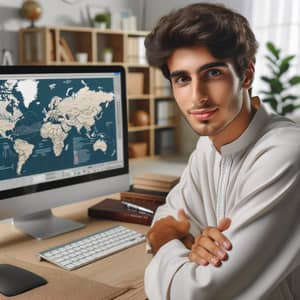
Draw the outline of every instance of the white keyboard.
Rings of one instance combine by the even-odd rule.
[[[73,270],[90,263],[127,248],[145,241],[145,236],[142,234],[120,225],[118,225],[92,234],[84,237],[46,250],[39,253],[41,259],[46,260],[67,270]]]

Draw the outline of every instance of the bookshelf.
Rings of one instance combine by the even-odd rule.
[[[123,65],[126,71],[127,85],[128,131],[130,158],[148,156],[152,157],[175,154],[179,147],[178,129],[179,115],[170,91],[169,84],[163,77],[160,71],[148,66],[145,55],[144,40],[148,32],[142,31],[126,32],[118,30],[102,29],[83,27],[65,27],[38,27],[22,29],[19,32],[19,62],[23,65],[106,65],[110,64]],[[110,52],[109,58],[105,55]]]

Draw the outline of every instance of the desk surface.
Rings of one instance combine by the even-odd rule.
[[[87,215],[87,208],[99,202],[102,198],[98,198],[54,209],[53,211],[56,216],[63,216],[70,219],[87,224],[85,228],[45,240],[38,241],[19,231],[11,224],[0,224],[0,244],[1,254],[6,254],[17,259],[42,266],[45,266],[62,270],[61,268],[44,261],[39,261],[37,253],[48,248],[85,236],[96,231],[104,229],[118,223],[142,233],[147,233],[148,227],[142,225],[89,218]],[[150,262],[151,256],[145,253],[145,243],[143,243],[125,250],[100,260],[73,271],[71,273],[85,278],[90,279],[113,286],[122,287],[130,287],[130,290],[115,299],[122,300],[138,300],[146,298],[144,293],[143,282],[144,271],[146,266]]]

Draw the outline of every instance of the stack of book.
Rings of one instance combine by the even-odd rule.
[[[134,178],[134,183],[128,191],[122,192],[120,194],[120,200],[114,199],[106,199],[95,205],[89,208],[88,213],[90,217],[116,220],[126,222],[148,225],[152,224],[153,217],[155,212],[159,206],[165,203],[165,200],[169,190],[178,182],[179,178],[180,177],[150,173],[135,177]]]
[[[156,101],[156,124],[162,126],[166,126],[175,124],[176,116],[176,110],[175,105],[173,100],[162,99]]]
[[[158,155],[162,155],[175,153],[176,151],[177,146],[176,141],[176,130],[173,128],[161,128],[163,129],[156,130],[155,137],[155,153]]]
[[[120,200],[112,199],[106,199],[88,209],[88,216],[96,218],[101,218],[115,220],[132,223],[148,225],[152,224],[153,217],[156,210],[159,206],[165,203],[165,199],[168,194],[165,192],[159,192],[148,190],[137,189],[131,186],[129,190],[124,192],[120,192]]]
[[[123,201],[129,202],[151,210],[154,212],[156,211],[157,207],[165,203],[165,200],[168,193],[166,192],[155,191],[136,188],[132,185],[128,191],[122,192],[120,194],[120,199]]]
[[[178,183],[179,179],[179,176],[165,175],[153,173],[147,173],[142,175],[136,176],[133,179],[133,184],[134,188],[147,190],[151,190],[163,192],[167,192],[168,193],[172,188],[174,186]]]
[[[147,62],[145,48],[144,44],[145,38],[146,37],[135,37],[129,36],[127,39],[127,46],[128,44],[127,51],[127,61],[128,63],[139,64],[146,64]]]

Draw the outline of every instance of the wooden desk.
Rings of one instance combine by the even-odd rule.
[[[146,233],[149,227],[141,225],[89,218],[87,215],[87,208],[99,202],[101,198],[91,200],[54,209],[54,214],[58,216],[63,216],[73,220],[87,224],[85,228],[45,240],[38,241],[19,231],[11,224],[0,224],[0,247],[2,256],[6,254],[17,259],[42,266],[60,269],[62,269],[45,261],[39,261],[37,253],[48,248],[85,236],[96,231],[104,229],[118,223],[142,233]],[[141,300],[146,298],[144,293],[143,280],[144,272],[145,268],[150,261],[151,256],[145,253],[145,243],[143,243],[125,250],[80,268],[71,272],[73,274],[113,286],[122,287],[130,287],[130,290],[115,299],[122,300]]]

